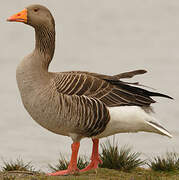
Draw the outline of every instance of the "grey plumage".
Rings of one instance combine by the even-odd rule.
[[[137,70],[123,73],[112,76],[94,73],[76,71],[56,73],[48,72],[48,67],[53,57],[55,46],[55,25],[54,20],[49,10],[42,6],[34,5],[27,8],[28,10],[29,21],[27,23],[35,28],[36,40],[35,50],[21,62],[17,69],[17,80],[23,103],[26,109],[35,121],[47,129],[55,133],[70,136],[75,133],[73,140],[79,140],[83,137],[92,137],[98,135],[104,131],[110,120],[110,116],[108,107],[125,106],[139,106],[145,108],[150,107],[150,104],[155,102],[150,96],[160,96],[170,98],[169,96],[162,94],[148,91],[141,88],[133,86],[134,85],[138,86],[140,84],[136,83],[132,85],[129,83],[121,81],[122,78],[131,78],[136,75],[144,74],[147,70]],[[34,7],[41,8],[39,18],[33,19],[34,13]],[[44,21],[43,16],[48,19]]]
[[[165,94],[149,91],[140,87],[144,86],[136,82],[132,83],[121,81],[121,79],[127,78],[146,73],[146,70],[137,70],[123,73],[111,76],[101,74],[78,71],[74,71],[57,73],[49,72],[48,68],[54,54],[55,46],[55,22],[50,12],[46,7],[39,5],[32,5],[7,19],[9,21],[23,22],[34,27],[36,42],[34,51],[23,59],[17,68],[16,75],[18,86],[24,106],[33,119],[43,127],[55,133],[71,137],[73,141],[71,147],[72,153],[70,162],[68,166],[67,170],[60,171],[48,174],[52,176],[73,174],[80,171],[77,167],[77,157],[81,139],[85,137],[91,137],[93,141],[93,148],[91,158],[91,162],[80,172],[84,172],[89,170],[98,168],[98,164],[102,162],[98,153],[99,139],[105,137],[119,133],[137,132],[142,131],[155,133],[167,136],[171,138],[172,136],[151,114],[151,104],[156,102],[152,98],[152,96],[159,96],[173,99]]]

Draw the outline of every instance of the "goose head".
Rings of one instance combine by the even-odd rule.
[[[7,19],[7,21],[16,22],[22,22],[31,26],[35,28],[40,28],[45,26],[46,27],[49,29],[54,29],[55,24],[54,19],[51,13],[45,6],[39,5],[35,4],[37,5],[31,5],[27,7],[21,11],[11,16]]]

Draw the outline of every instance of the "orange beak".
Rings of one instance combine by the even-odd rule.
[[[18,22],[22,22],[27,23],[27,9],[25,9],[20,12],[11,16],[7,19],[7,21]]]

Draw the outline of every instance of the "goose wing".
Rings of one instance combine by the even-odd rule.
[[[112,76],[105,75],[101,74],[85,72],[75,71],[58,73],[55,78],[55,83],[57,91],[60,93],[68,95],[86,96],[88,97],[97,99],[103,102],[106,106],[110,107],[126,105],[128,105],[149,106],[150,104],[156,102],[150,97],[153,96],[160,96],[169,98],[173,99],[171,97],[166,95],[154,92],[149,91],[142,88],[136,87],[130,84],[133,84],[121,81],[120,79],[125,78],[132,78],[133,76],[146,73],[148,71],[142,70],[135,70],[137,71],[132,71],[119,74]],[[134,85],[138,85],[138,83],[134,83]]]

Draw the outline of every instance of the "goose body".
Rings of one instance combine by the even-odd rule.
[[[160,133],[164,135],[171,136],[167,131],[164,133],[157,128],[155,129],[149,122],[155,122],[154,118],[142,108],[145,107],[151,103],[156,102],[149,97],[150,96],[134,94],[138,91],[134,88],[136,92],[132,93],[125,88],[130,88],[130,86],[118,80],[124,88],[119,87],[110,83],[112,76],[105,76],[87,72],[72,72],[52,73],[45,71],[42,67],[40,70],[38,63],[39,63],[38,59],[34,58],[34,54],[30,54],[29,56],[25,57],[18,67],[16,75],[17,77],[17,81],[23,104],[26,109],[35,121],[45,128],[57,134],[68,136],[75,140],[75,138],[79,139],[86,137],[96,137],[101,138],[118,133],[143,131]],[[106,82],[105,78],[109,78]]]
[[[66,171],[56,173],[50,175],[62,175],[72,173],[78,170],[76,166],[76,160],[79,146],[79,142],[82,138],[89,137],[93,139],[93,146],[92,161],[84,171],[97,167],[100,162],[98,152],[94,149],[98,149],[98,139],[118,133],[146,131],[144,132],[153,132],[171,137],[171,134],[157,122],[150,112],[151,104],[156,102],[150,97],[157,96],[171,98],[169,96],[155,92],[151,92],[141,88],[136,83],[132,84],[122,81],[121,78],[131,78],[136,75],[144,74],[146,70],[139,70],[127,72],[112,76],[94,73],[76,71],[55,73],[48,71],[48,67],[53,57],[55,46],[55,23],[53,17],[50,12],[46,7],[39,5],[31,5],[21,12],[10,17],[7,21],[12,21],[23,22],[34,27],[35,31],[36,43],[34,51],[23,59],[17,68],[16,74],[17,82],[23,104],[25,108],[34,120],[43,127],[57,134],[71,137],[73,141],[72,148],[72,156],[70,164]]]

